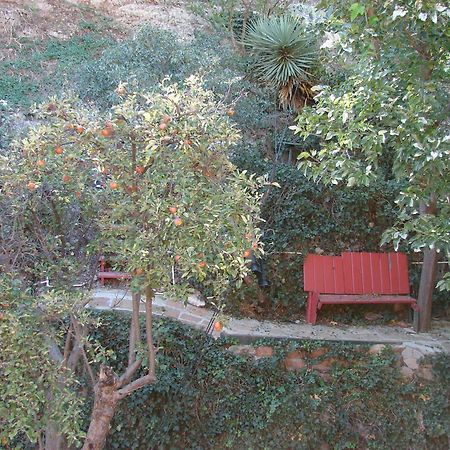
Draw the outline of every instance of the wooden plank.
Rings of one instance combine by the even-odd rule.
[[[389,258],[389,267],[390,277],[391,293],[399,293],[399,274],[398,257],[397,253],[390,253],[388,254]]]
[[[351,294],[360,294],[364,293],[363,288],[362,276],[361,263],[361,254],[351,252],[347,252],[342,254],[344,269],[344,274],[346,290],[346,293]]]
[[[382,294],[381,269],[381,255],[378,253],[369,253],[370,257],[371,278],[372,292],[374,294]]]
[[[338,256],[334,256],[336,257],[333,257],[333,266],[335,286],[334,287],[334,293],[339,294],[345,294],[346,292],[345,288],[344,273],[342,258],[342,257]]]
[[[389,255],[385,253],[379,254],[380,258],[380,275],[381,287],[380,294],[393,294],[392,289],[390,281],[389,262]]]
[[[373,294],[372,278],[371,255],[370,253],[363,252],[359,254],[360,258],[360,264],[362,280],[362,293],[367,294]]]
[[[402,253],[397,253],[398,262],[399,270],[399,289],[398,294],[410,294],[410,289],[408,269],[408,265],[407,256]]]
[[[342,295],[320,294],[319,297],[319,302],[323,304],[370,304],[403,303],[416,303],[415,299],[409,296],[381,295],[380,296],[364,294],[358,295]]]
[[[97,277],[100,278],[111,278],[109,279],[118,278],[116,279],[123,278],[130,278],[133,276],[129,273],[123,272],[105,271],[101,271],[97,273]]]
[[[333,267],[334,266],[333,261],[334,257],[330,256],[322,256],[318,261],[321,265],[323,277],[323,284],[321,288],[318,292],[323,293],[335,293],[335,275]]]

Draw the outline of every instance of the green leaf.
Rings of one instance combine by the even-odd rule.
[[[349,7],[351,21],[354,21],[358,16],[363,15],[364,15],[365,11],[365,7],[362,4],[358,3],[354,3]]]

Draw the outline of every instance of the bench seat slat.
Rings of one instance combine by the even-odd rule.
[[[374,304],[378,303],[382,304],[389,303],[416,303],[415,299],[409,296],[395,295],[373,295],[365,294],[347,295],[319,294],[319,303],[326,304],[362,304],[367,303]]]
[[[124,278],[131,278],[131,274],[126,272],[122,272],[102,271],[97,273],[97,277],[101,279],[102,278],[119,278],[117,279]]]

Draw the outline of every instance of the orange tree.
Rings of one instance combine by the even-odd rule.
[[[239,139],[239,134],[230,124],[223,105],[217,103],[210,93],[201,88],[199,80],[190,78],[183,88],[162,84],[155,93],[127,93],[124,85],[116,91],[123,99],[106,117],[68,102],[54,101],[39,112],[47,120],[16,147],[20,155],[6,173],[2,187],[5,194],[24,214],[24,222],[35,227],[37,233],[26,246],[34,248],[39,258],[44,250],[59,257],[47,259],[38,265],[24,265],[39,278],[47,276],[58,289],[58,295],[52,289],[39,299],[41,312],[50,297],[52,306],[60,300],[59,316],[68,315],[70,319],[64,333],[45,333],[40,337],[63,357],[54,359],[57,368],[64,366],[71,374],[77,372],[77,363],[84,364],[94,387],[94,403],[84,448],[95,449],[102,448],[119,401],[134,391],[156,381],[156,352],[152,339],[152,300],[156,289],[163,289],[167,295],[185,299],[194,281],[204,284],[219,305],[225,289],[232,282],[239,282],[248,271],[246,259],[250,249],[258,251],[259,231],[254,223],[258,216],[257,181],[235,170],[227,157],[228,149]],[[72,282],[86,272],[81,255],[98,255],[100,251],[121,261],[123,269],[132,272],[133,309],[129,343],[128,365],[120,376],[114,373],[104,353],[96,354],[87,332],[88,320],[83,318],[87,296],[78,294],[75,301],[62,303],[70,295]],[[138,319],[141,293],[145,295],[145,337],[141,332]],[[80,228],[80,241],[66,234],[76,215]],[[36,216],[27,205],[41,204],[44,200],[49,215]],[[6,349],[5,364],[12,364],[16,355],[12,349]],[[77,352],[70,367],[65,363]],[[22,246],[12,246],[20,256]],[[9,271],[14,272],[14,263],[9,263]],[[8,380],[13,387],[17,379]],[[63,384],[66,378],[60,377],[58,381]]]

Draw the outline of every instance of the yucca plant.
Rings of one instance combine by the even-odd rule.
[[[280,105],[284,108],[291,108],[296,111],[312,101],[313,93],[311,89],[317,53],[315,43],[307,37],[301,23],[294,17],[286,15],[282,16],[260,17],[249,24],[243,42],[250,54],[252,61],[253,74],[262,81],[274,85],[278,90]]]

